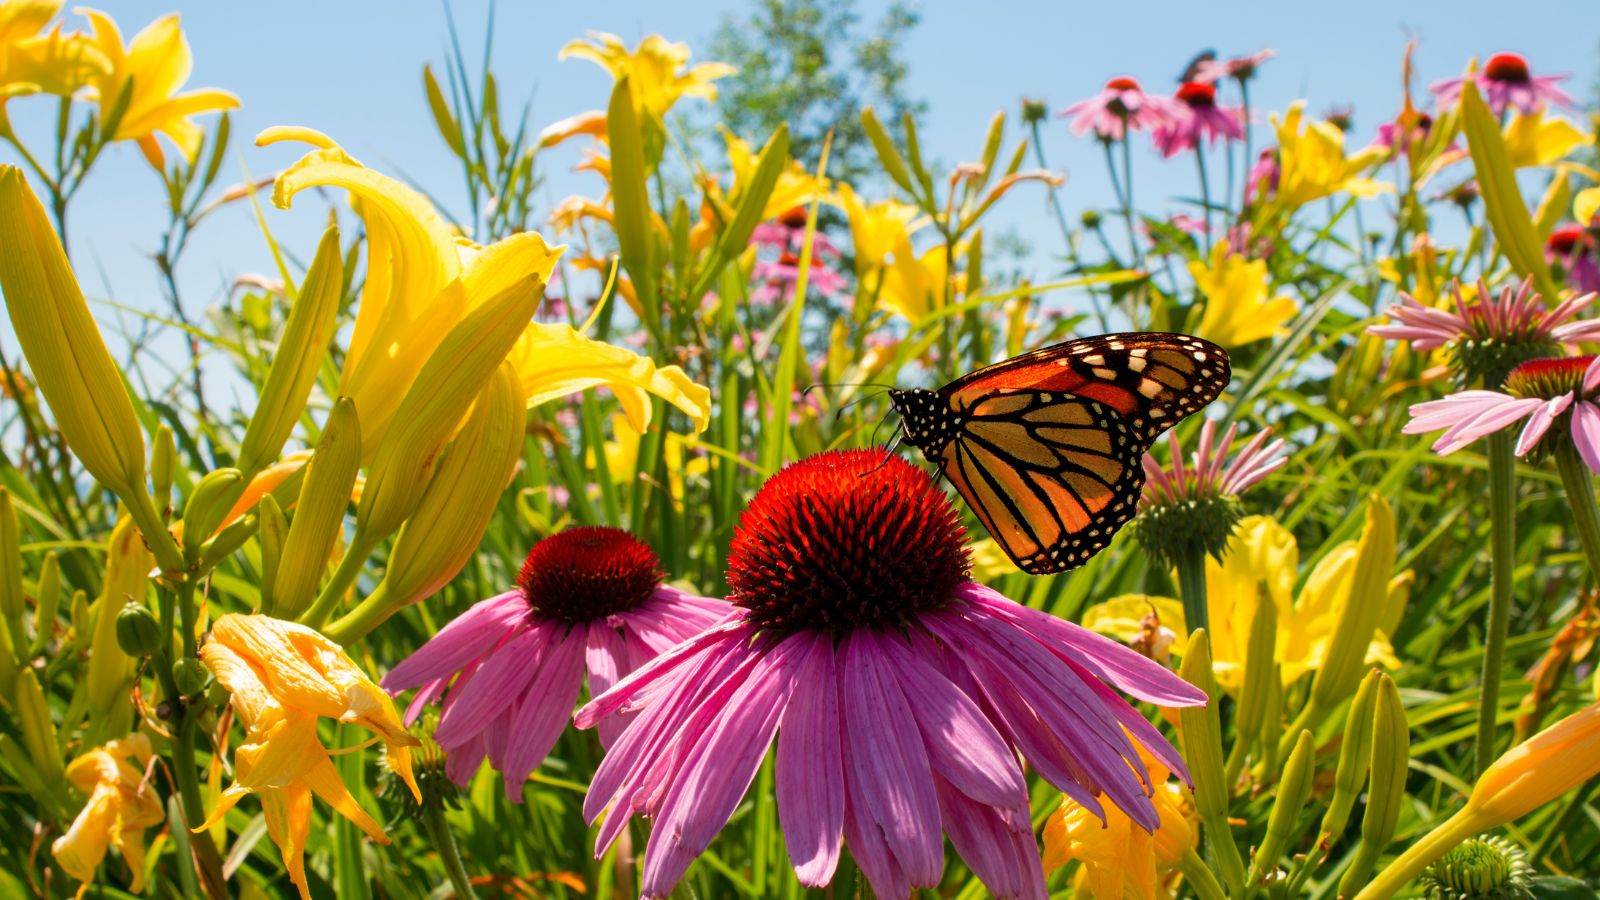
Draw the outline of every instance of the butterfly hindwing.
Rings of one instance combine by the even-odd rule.
[[[1102,549],[1135,511],[1144,479],[1141,457],[1160,433],[1218,396],[1230,377],[1226,353],[1211,343],[1182,334],[1134,333],[1082,339],[1055,345],[970,373],[938,391],[895,392],[892,396],[903,417],[906,437],[944,472],[993,537],[1019,567],[1035,575],[1075,568]]]

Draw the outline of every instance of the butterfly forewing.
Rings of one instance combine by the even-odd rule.
[[[902,413],[907,438],[942,469],[994,538],[1020,568],[1036,575],[1073,569],[1098,552],[1134,513],[1144,479],[1141,458],[1157,435],[1217,397],[1230,378],[1227,355],[1217,346],[1185,334],[1133,333],[1081,339],[1048,347],[974,372],[937,391],[896,392],[893,400]]]

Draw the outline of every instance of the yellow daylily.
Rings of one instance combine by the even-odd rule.
[[[164,809],[153,786],[145,782],[143,768],[153,753],[147,736],[136,733],[126,738],[114,740],[79,755],[66,769],[66,779],[89,799],[70,827],[52,843],[51,852],[68,875],[83,883],[79,896],[95,878],[95,871],[111,847],[118,849],[132,872],[130,890],[137,893],[143,889],[145,849],[144,831],[165,821]],[[138,761],[138,768],[128,762],[130,758]]]
[[[1517,168],[1548,165],[1564,158],[1573,150],[1588,140],[1588,136],[1566,119],[1540,112],[1529,115],[1520,113],[1514,114],[1504,130],[1507,151],[1513,166]]]
[[[691,55],[687,44],[668,41],[660,35],[648,35],[632,52],[614,33],[588,32],[588,40],[574,40],[565,45],[558,54],[559,59],[577,58],[590,60],[603,67],[617,80],[628,76],[635,107],[659,120],[683,96],[715,100],[716,90],[713,81],[734,73],[734,67],[718,62],[701,63],[684,69]]]
[[[1208,264],[1197,261],[1188,263],[1190,272],[1200,292],[1206,299],[1204,312],[1195,333],[1226,347],[1233,348],[1271,337],[1281,332],[1283,326],[1296,312],[1294,300],[1286,294],[1268,298],[1269,289],[1266,260],[1250,260],[1241,254],[1232,253],[1225,243],[1218,243],[1213,249]]]
[[[829,182],[808,171],[796,161],[789,159],[780,174],[762,213],[762,220],[773,218],[791,209],[807,205],[819,199],[825,202],[832,200]],[[727,149],[729,164],[733,177],[733,194],[737,195],[754,176],[759,155],[744,141],[724,126],[718,125]]]
[[[1600,216],[1600,187],[1591,187],[1580,192],[1575,196],[1573,204],[1574,216],[1577,222],[1581,225],[1587,226],[1594,223],[1597,216]]]
[[[418,744],[405,730],[388,695],[362,673],[341,647],[313,629],[262,615],[227,614],[218,619],[200,655],[219,682],[230,691],[232,708],[247,731],[247,739],[234,754],[234,783],[223,792],[208,820],[194,828],[197,832],[215,825],[244,795],[259,794],[268,829],[302,898],[310,898],[303,861],[315,794],[381,844],[390,842],[379,823],[361,808],[344,785],[316,731],[321,716],[373,730],[384,743],[389,766],[420,800],[409,748]]]
[[[912,247],[908,233],[899,237],[892,252],[892,259],[888,267],[883,270],[877,300],[880,307],[901,315],[914,324],[945,305],[948,293],[951,297],[960,292],[964,278],[962,273],[950,274],[944,244],[933,246],[919,256]],[[965,252],[965,245],[957,245],[956,257]]]
[[[665,436],[661,450],[668,476],[670,497],[681,504],[684,496],[684,479],[702,477],[710,470],[710,460],[702,454],[690,458],[688,442],[682,435],[670,433]],[[604,449],[608,470],[613,481],[618,483],[631,482],[637,477],[638,456],[642,435],[633,429],[624,416],[614,416],[611,422],[614,440],[606,442]]]
[[[259,146],[293,139],[317,147],[281,174],[275,184],[274,203],[287,209],[298,192],[317,185],[348,189],[356,210],[365,220],[369,252],[368,271],[341,378],[339,393],[352,398],[360,415],[363,453],[370,457],[417,373],[453,326],[488,301],[531,274],[546,282],[565,246],[550,247],[538,233],[519,233],[485,247],[457,237],[425,197],[402,183],[365,167],[325,135],[306,128],[273,128],[257,137]],[[631,421],[640,431],[649,425],[650,409],[646,394],[653,393],[684,410],[702,430],[708,421],[708,391],[696,385],[676,366],[661,367],[624,349],[588,339],[570,328],[530,322],[507,357],[515,365],[529,406],[590,387],[607,387],[615,391]]]
[[[37,93],[69,96],[109,70],[110,63],[93,42],[80,32],[64,33],[60,22],[48,31],[43,30],[60,11],[62,0],[7,0],[0,3],[0,110],[8,97]]]
[[[1347,157],[1345,153],[1345,135],[1338,127],[1327,121],[1304,122],[1305,101],[1295,101],[1281,120],[1274,114],[1271,119],[1278,138],[1278,177],[1271,201],[1273,206],[1288,213],[1311,201],[1343,192],[1366,198],[1393,189],[1389,186],[1366,177],[1362,173],[1383,161],[1387,151],[1380,147],[1371,147]]]
[[[1242,686],[1249,633],[1259,596],[1259,587],[1264,584],[1277,609],[1278,626],[1275,657],[1282,667],[1283,683],[1287,686],[1323,665],[1337,625],[1338,615],[1351,589],[1359,548],[1356,541],[1342,543],[1318,561],[1297,598],[1293,592],[1299,569],[1299,548],[1294,536],[1271,516],[1249,516],[1238,523],[1219,562],[1209,557],[1205,560],[1209,618],[1208,631],[1217,681],[1223,688],[1235,692]],[[1135,613],[1142,615],[1153,603],[1162,624],[1182,636],[1187,634],[1180,603],[1169,598],[1126,595],[1089,608],[1083,615],[1084,626],[1130,642],[1140,633]],[[1366,662],[1396,668],[1399,664],[1385,634],[1397,624],[1409,594],[1410,574],[1406,572],[1392,579],[1379,630],[1367,649]],[[1179,636],[1170,647],[1181,655],[1187,642]]]
[[[1151,799],[1159,816],[1159,826],[1153,834],[1148,833],[1105,796],[1099,798],[1105,813],[1104,823],[1092,810],[1068,798],[1060,806],[1045,822],[1043,864],[1048,873],[1076,859],[1082,863],[1074,885],[1076,894],[1104,900],[1153,900],[1172,896],[1169,881],[1173,871],[1197,842],[1193,808],[1186,789],[1170,779],[1170,772],[1134,742],[1155,786]]]
[[[839,202],[847,216],[851,232],[852,247],[858,274],[864,277],[866,272],[888,265],[896,248],[904,241],[909,244],[909,236],[917,230],[917,207],[889,200],[869,204],[852,189],[850,185],[841,183],[837,192]]]
[[[1182,656],[1188,644],[1187,630],[1172,625],[1183,621],[1181,603],[1176,599],[1143,594],[1130,594],[1116,597],[1086,609],[1081,616],[1079,624],[1088,629],[1117,638],[1162,662],[1172,653]]]
[[[164,154],[155,134],[164,134],[188,160],[195,160],[203,139],[203,131],[191,120],[194,115],[231,109],[240,105],[236,95],[220,89],[210,88],[178,93],[192,71],[192,54],[175,13],[161,17],[142,30],[125,47],[118,26],[105,12],[81,7],[77,11],[91,20],[91,38],[109,63],[108,73],[94,81],[93,90],[104,115],[117,106],[125,89],[132,92],[113,136],[115,140],[135,140],[150,164],[159,170],[164,169]]]
[[[556,145],[576,136],[588,135],[603,141],[607,140],[608,134],[606,112],[599,110],[592,110],[565,118],[543,129],[539,134],[538,145],[541,149]]]

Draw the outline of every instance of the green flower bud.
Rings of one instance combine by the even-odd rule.
[[[356,408],[350,398],[340,397],[331,411],[311,459],[307,464],[294,516],[289,522],[275,560],[271,594],[275,617],[287,619],[297,618],[312,601],[332,550],[342,534],[343,524],[362,456],[361,429]]]
[[[176,462],[176,450],[174,437],[170,428],[165,423],[158,425],[154,438],[150,464],[153,495],[159,512],[166,516],[170,515],[172,483]]]
[[[257,530],[260,541],[262,566],[260,583],[261,599],[259,613],[275,616],[275,583],[279,569],[288,523],[276,500],[270,492],[263,495],[258,505],[256,516],[258,524]]]
[[[1100,228],[1103,221],[1103,215],[1097,210],[1091,208],[1083,210],[1080,216],[1080,222],[1084,228],[1092,231]]]
[[[1228,822],[1229,797],[1221,740],[1221,728],[1216,699],[1218,695],[1207,631],[1202,628],[1191,634],[1179,674],[1185,680],[1204,691],[1211,699],[1204,707],[1186,707],[1179,710],[1180,732],[1184,759],[1189,765],[1196,808],[1206,828],[1225,880],[1232,894],[1243,894],[1244,868]]]
[[[117,613],[115,626],[117,645],[126,655],[137,658],[153,655],[161,648],[163,635],[159,621],[149,609],[140,603],[128,603]]]
[[[20,626],[26,607],[22,578],[20,547],[20,529],[9,491],[0,487],[0,613],[14,630]]]
[[[1355,690],[1362,676],[1365,658],[1379,620],[1388,604],[1389,583],[1396,559],[1395,523],[1388,502],[1375,492],[1369,499],[1354,572],[1348,593],[1336,601],[1336,623],[1323,666],[1316,673],[1312,687],[1312,705],[1325,713],[1334,709]]]
[[[235,468],[222,468],[209,473],[195,486],[184,509],[182,546],[187,560],[199,560],[201,546],[208,540],[222,523],[223,518],[242,494],[246,486],[242,472]]]
[[[1340,895],[1352,896],[1367,882],[1380,855],[1392,839],[1405,793],[1405,783],[1409,762],[1409,728],[1397,686],[1389,676],[1379,673],[1372,738],[1370,784],[1361,829],[1361,839],[1353,861],[1340,882]]]
[[[64,768],[48,702],[33,670],[25,667],[16,679],[14,701],[23,742],[36,770],[43,779],[52,782],[63,778]]]
[[[1500,837],[1482,837],[1468,840],[1448,851],[1419,877],[1424,897],[1430,900],[1523,900],[1536,896],[1531,889],[1533,870],[1521,848]]]
[[[59,560],[56,553],[52,551],[46,554],[42,563],[37,583],[36,594],[37,604],[34,617],[35,636],[31,649],[32,654],[37,655],[43,651],[54,634],[59,610],[61,594],[61,580]]]
[[[1303,729],[1297,738],[1277,788],[1277,796],[1269,814],[1266,834],[1253,859],[1249,883],[1263,883],[1275,868],[1278,859],[1297,834],[1298,821],[1309,797],[1313,782],[1315,765],[1315,745],[1311,732]]]
[[[1320,828],[1320,841],[1325,851],[1343,833],[1356,800],[1367,778],[1372,746],[1373,715],[1381,671],[1373,668],[1362,682],[1348,710],[1335,777],[1334,788]]]

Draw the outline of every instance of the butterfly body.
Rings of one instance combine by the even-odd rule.
[[[1231,376],[1226,351],[1199,338],[1172,333],[1127,333],[1085,338],[1054,345],[978,370],[939,389],[892,390],[889,398],[902,417],[903,437],[936,464],[976,513],[992,536],[1020,568],[1032,574],[1049,574],[1077,567],[1099,552],[1136,510],[1144,479],[1142,456],[1158,435],[1219,396]]]

